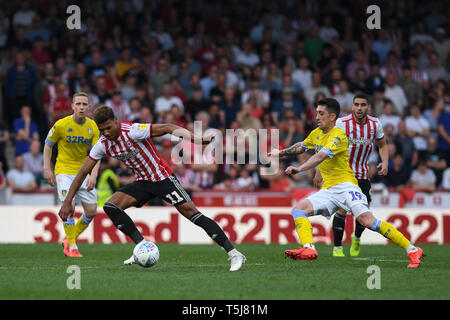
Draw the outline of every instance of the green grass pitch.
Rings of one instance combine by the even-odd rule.
[[[360,257],[332,258],[332,245],[318,245],[319,258],[315,261],[294,261],[284,258],[284,250],[297,247],[293,245],[240,244],[236,247],[247,256],[247,262],[239,272],[229,272],[228,256],[216,245],[194,245],[158,244],[161,258],[155,267],[145,269],[135,265],[123,266],[123,260],[129,257],[133,248],[133,244],[79,244],[80,250],[84,257],[80,259],[63,257],[61,244],[1,244],[0,249],[0,299],[56,299],[61,300],[70,299],[131,300],[140,299],[163,300],[279,300],[328,299],[399,299],[403,300],[418,299],[450,299],[450,270],[449,265],[450,245],[421,245],[427,255],[419,269],[407,269],[408,260],[404,251],[393,245],[363,245]],[[368,289],[366,280],[374,274],[367,272],[370,265],[378,265],[380,272],[380,289]],[[67,280],[73,273],[67,273],[70,265],[78,265],[80,272],[80,289],[68,289]],[[349,246],[344,246],[344,252],[348,255]]]

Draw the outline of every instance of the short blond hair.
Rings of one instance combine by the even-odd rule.
[[[89,95],[85,92],[79,91],[81,92],[78,92],[74,93],[72,99],[72,103],[74,102],[76,97],[81,96],[86,97],[88,100],[88,104],[89,102]]]

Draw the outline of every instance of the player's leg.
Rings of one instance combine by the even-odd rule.
[[[399,231],[395,227],[389,223],[382,220],[377,219],[369,210],[365,212],[357,215],[357,220],[366,228],[379,233],[400,247],[406,250],[407,254],[410,259],[410,263],[407,267],[418,267],[424,254],[422,249],[418,248],[411,244],[409,240]],[[359,210],[364,211],[364,209],[360,209],[356,208],[356,213],[358,209]]]
[[[235,271],[239,270],[246,259],[245,256],[235,249],[233,245],[220,226],[215,221],[204,215],[199,211],[187,193],[181,185],[176,177],[172,175],[168,178],[158,183],[159,187],[159,196],[165,200],[169,200],[182,215],[196,225],[202,228],[208,235],[212,239],[226,251],[231,261],[230,271]]]
[[[286,256],[294,260],[315,260],[318,255],[315,249],[313,237],[312,232],[312,226],[308,217],[314,213],[314,207],[312,201],[312,196],[306,199],[302,200],[299,204],[294,207],[291,212],[295,223],[295,228],[300,241],[304,247],[299,247],[298,249],[286,250],[285,253]],[[320,190],[322,191],[317,192],[314,196],[324,191]]]
[[[351,238],[350,255],[354,257],[359,256],[360,252],[360,239],[362,234],[365,229],[365,228],[356,218],[355,220],[355,230],[353,234],[352,232]],[[371,185],[370,180],[360,179],[358,181],[358,185],[360,188],[363,194],[366,196],[368,205],[370,206],[371,200]]]
[[[310,222],[309,217],[314,213],[314,208],[312,202],[308,199],[304,199],[290,211],[292,215],[295,223],[296,231],[303,246],[312,247],[314,246],[314,242],[312,234],[312,226]]]
[[[92,220],[95,216],[97,212],[97,194],[95,188],[87,192],[86,185],[87,177],[82,186],[78,191],[74,199],[78,199],[81,203],[83,207],[83,212],[81,217],[77,221],[74,228],[74,236],[75,240],[78,239],[79,235],[88,227]],[[78,250],[78,248],[74,248],[74,251],[71,250],[72,256],[82,257]]]
[[[371,184],[369,180],[358,180],[358,184],[361,190],[366,197],[367,199],[368,204],[370,207],[371,199]],[[355,225],[355,230],[354,234],[355,238],[359,240],[360,239],[362,234],[365,229],[365,228],[356,218]]]
[[[138,205],[138,200],[131,195],[123,192],[119,190],[113,194],[109,200],[104,204],[103,208],[105,212],[109,217],[115,226],[123,233],[132,239],[135,244],[137,244],[145,239],[137,228],[132,219],[128,216],[124,210],[132,206]]]
[[[64,255],[68,257],[72,257],[72,253],[71,255],[72,250],[77,249],[76,241],[75,236],[75,221],[74,212],[72,212],[71,216],[64,221],[63,222],[63,227],[65,235],[65,239],[63,239],[63,243],[62,243]],[[72,202],[74,203],[73,207],[75,207],[75,201]]]
[[[143,199],[144,193],[140,192],[136,182],[125,186],[113,194],[109,200],[104,204],[103,209],[117,228],[123,233],[132,239],[136,245],[145,239],[137,228],[132,219],[128,216],[124,210],[132,206],[141,207],[148,199]],[[124,265],[130,265],[135,263],[133,256],[123,261]]]
[[[87,228],[92,221],[96,214],[97,210],[97,204],[95,203],[87,203],[83,202],[82,204],[83,208],[83,212],[82,216],[78,219],[75,225],[75,238],[77,239],[82,232]]]
[[[212,239],[226,251],[228,255],[231,262],[230,271],[235,271],[239,270],[246,261],[246,257],[235,248],[220,226],[216,222],[210,218],[202,214],[196,207],[192,201],[190,201],[176,206],[176,209],[185,217],[191,221],[191,222],[200,227],[206,232],[211,239]]]
[[[342,243],[343,235],[345,230],[346,212],[345,210],[341,209],[339,209],[335,214],[333,218],[332,226],[333,230],[333,243],[334,241],[333,256],[336,257],[345,257],[345,255],[343,251]]]
[[[74,235],[74,230],[75,225],[74,212],[72,212],[71,216],[66,219],[66,221],[63,221],[63,225],[65,236],[65,238],[62,243],[63,247],[63,252],[66,257],[71,257],[71,247],[76,249],[76,243]],[[60,202],[64,201],[73,179],[70,179],[69,175],[62,174],[58,174],[55,176],[57,192]],[[75,203],[75,200],[72,202]]]

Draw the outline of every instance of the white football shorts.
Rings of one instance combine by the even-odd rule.
[[[76,203],[97,204],[97,192],[95,188],[89,191],[88,192],[86,186],[89,175],[88,175],[83,182],[80,188],[76,193],[74,199]],[[76,175],[61,174],[57,174],[55,178],[56,180],[57,189],[58,197],[62,203],[65,199],[71,185]]]
[[[306,198],[312,203],[314,210],[313,215],[322,215],[329,219],[334,212],[341,208],[351,213],[355,218],[364,213],[370,211],[366,197],[359,187],[350,182],[346,182],[332,186],[327,189],[322,189]]]

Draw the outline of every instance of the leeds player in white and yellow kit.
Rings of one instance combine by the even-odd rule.
[[[56,183],[58,196],[61,202],[64,200],[72,182],[86,158],[90,149],[99,139],[99,131],[95,122],[86,116],[89,106],[89,102],[88,95],[82,92],[74,93],[72,104],[73,114],[57,121],[50,130],[45,141],[44,152],[44,176],[47,182],[54,187]],[[76,243],[77,238],[88,226],[91,221],[95,216],[97,209],[97,196],[95,187],[99,166],[95,166],[90,176],[86,177],[85,181],[75,197],[75,202],[81,202],[84,212],[79,220],[75,223],[74,214],[64,222],[64,227],[66,238],[63,242],[64,254],[70,257],[82,257],[78,250]],[[54,176],[51,168],[52,146],[57,143],[58,153],[54,170]]]
[[[305,140],[283,150],[272,149],[271,156],[282,156],[299,154],[309,149],[315,150],[315,154],[299,167],[288,167],[285,171],[289,176],[318,166],[323,178],[322,189],[302,200],[293,208],[292,213],[297,233],[303,246],[298,249],[284,251],[286,256],[294,260],[315,260],[318,255],[315,249],[312,232],[312,227],[308,217],[312,215],[322,215],[328,218],[340,208],[352,213],[363,226],[379,233],[407,251],[410,262],[408,266],[414,268],[420,266],[423,250],[412,245],[408,239],[392,225],[373,216],[368,207],[367,199],[359,187],[353,171],[349,166],[348,139],[344,131],[335,125],[340,112],[340,105],[335,99],[327,98],[317,102],[316,117],[318,128],[312,131]]]

